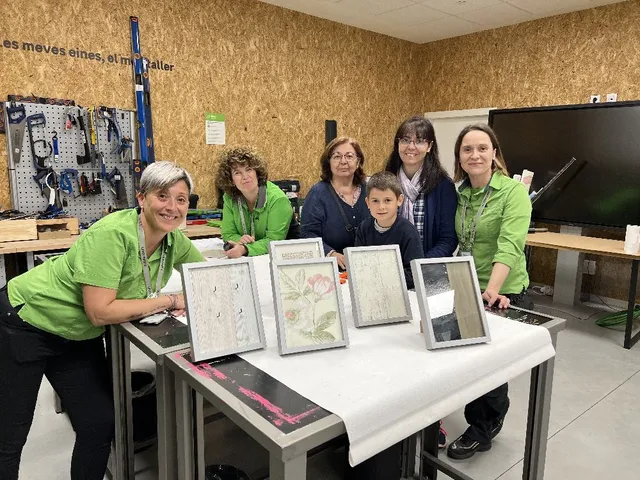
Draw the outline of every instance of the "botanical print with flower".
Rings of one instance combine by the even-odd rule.
[[[338,302],[332,264],[305,267],[279,265],[278,270],[280,285],[281,297],[283,308],[286,345],[291,348],[316,344],[325,344],[343,340],[341,325],[338,316]]]

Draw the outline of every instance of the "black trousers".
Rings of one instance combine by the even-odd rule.
[[[508,384],[504,384],[499,387],[491,391],[466,405],[464,413],[467,422],[469,426],[465,432],[465,436],[482,444],[486,444],[491,443],[491,430],[498,424],[499,420],[505,417],[509,408],[508,388]],[[534,306],[533,302],[526,292],[519,294],[507,295],[512,305],[531,310]]]
[[[0,291],[0,480],[17,480],[21,454],[31,426],[40,385],[44,374],[62,401],[76,435],[76,439],[71,462],[71,480],[102,480],[105,474],[114,430],[114,414],[109,372],[102,337],[84,341],[70,341],[31,326],[18,317],[18,312],[9,303],[5,292]]]

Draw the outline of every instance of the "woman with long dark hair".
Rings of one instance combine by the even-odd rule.
[[[458,244],[454,221],[457,203],[456,191],[452,181],[440,162],[434,127],[429,120],[421,116],[413,116],[403,122],[398,129],[394,138],[393,150],[389,156],[385,169],[397,175],[402,186],[404,201],[399,213],[416,226],[422,240],[425,258],[447,257],[452,255]]]

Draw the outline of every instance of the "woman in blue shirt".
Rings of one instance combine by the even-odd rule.
[[[364,218],[368,218],[370,214],[365,202],[366,192],[365,175],[363,168],[365,158],[360,146],[353,138],[339,137],[330,142],[326,147],[320,159],[322,180],[314,185],[309,192],[302,207],[301,238],[322,237],[325,255],[336,257],[339,267],[346,268],[343,252],[345,248],[354,246],[356,228]]]

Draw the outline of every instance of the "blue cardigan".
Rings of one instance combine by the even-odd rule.
[[[458,238],[455,229],[455,218],[457,206],[457,194],[453,182],[448,178],[443,178],[435,189],[430,192],[425,198],[425,210],[424,227],[422,232],[424,257],[428,258],[451,257],[458,245]]]
[[[361,193],[356,203],[353,207],[339,199],[342,208],[349,222],[354,227],[351,233],[346,230],[345,224],[330,189],[330,183],[322,181],[315,184],[310,190],[303,204],[301,219],[301,238],[322,237],[325,255],[334,250],[339,253],[343,253],[344,248],[354,246],[356,229],[363,219],[371,217],[365,202],[366,194],[366,183],[361,184]]]

